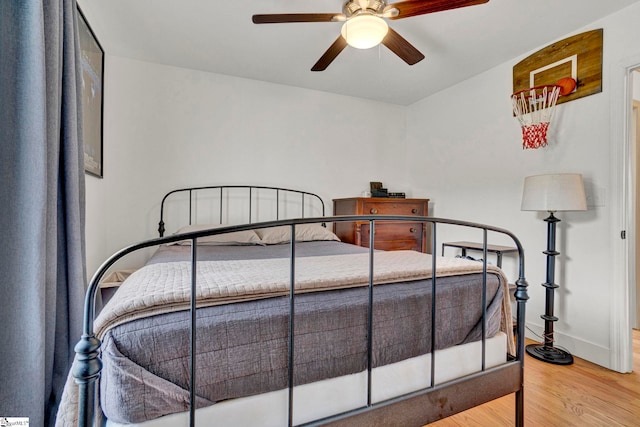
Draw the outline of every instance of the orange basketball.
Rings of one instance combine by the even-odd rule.
[[[577,81],[570,77],[566,77],[559,80],[558,80],[556,84],[561,87],[559,94],[562,96],[566,96],[574,91],[577,85]]]

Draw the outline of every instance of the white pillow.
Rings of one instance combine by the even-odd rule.
[[[324,241],[328,240],[339,241],[341,240],[331,231],[319,224],[299,224],[295,226],[296,241]],[[290,225],[282,226],[258,229],[256,231],[260,238],[262,244],[278,244],[290,242]]]
[[[247,230],[245,231],[238,231],[215,235],[207,236],[197,239],[197,245],[262,245],[260,238],[254,230]],[[226,224],[206,224],[204,225],[189,225],[181,228],[174,234],[178,234],[230,226]],[[187,245],[191,245],[191,240],[184,240],[171,244]]]

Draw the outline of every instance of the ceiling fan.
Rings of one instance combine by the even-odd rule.
[[[280,23],[329,22],[344,22],[340,35],[310,70],[313,71],[324,71],[347,45],[362,49],[370,48],[382,43],[408,64],[412,65],[424,59],[424,55],[399,34],[389,27],[385,19],[399,19],[486,3],[490,0],[406,0],[391,4],[387,4],[386,0],[347,0],[343,7],[343,13],[304,13],[282,14],[259,14],[253,15],[252,20],[255,24]]]

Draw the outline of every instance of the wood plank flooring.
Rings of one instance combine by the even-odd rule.
[[[634,330],[633,336],[634,356],[633,374],[620,374],[575,357],[574,365],[562,366],[545,363],[528,356],[525,362],[525,423],[527,427],[584,426],[640,426],[640,331]],[[514,396],[510,395],[429,425],[437,427],[514,426]]]

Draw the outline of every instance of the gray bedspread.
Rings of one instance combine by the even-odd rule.
[[[198,310],[196,389],[199,406],[209,405],[222,400],[287,388],[288,319],[289,300],[286,296],[203,308]],[[100,382],[101,403],[104,414],[116,422],[139,422],[176,412],[188,410],[189,358],[189,312],[175,312],[133,321],[110,329],[103,339],[103,355],[104,368]],[[367,317],[368,291],[365,287],[303,294],[296,297],[294,383],[301,384],[365,370],[367,365]],[[378,366],[399,361],[431,351],[431,280],[381,285],[374,287],[373,366]],[[437,302],[436,349],[481,339],[482,275],[472,275],[437,278]],[[289,257],[289,245],[229,247],[204,246],[198,250],[200,260],[253,259]],[[493,336],[500,328],[503,293],[498,276],[489,273],[487,288],[487,336]],[[297,244],[296,256],[311,256],[361,252],[367,249],[337,242],[310,242]],[[188,260],[190,247],[162,247],[148,263]]]

